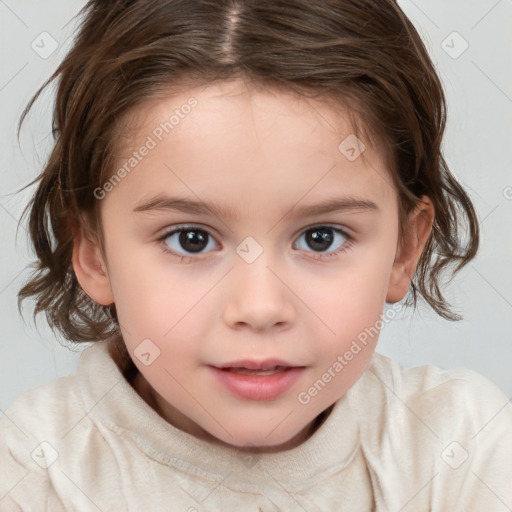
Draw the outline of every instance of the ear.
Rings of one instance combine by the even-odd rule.
[[[98,242],[95,236],[92,235],[87,228],[81,227],[75,232],[72,259],[72,264],[78,281],[83,290],[91,299],[100,304],[107,305],[114,303],[114,299],[111,288],[105,262]]]
[[[424,248],[430,236],[434,219],[434,208],[429,198],[423,195],[419,202],[409,215],[402,241],[398,246],[390,277],[386,299],[386,302],[392,303],[397,302],[404,298],[409,288],[418,263]]]

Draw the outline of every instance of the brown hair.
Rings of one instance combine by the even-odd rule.
[[[74,235],[87,217],[102,244],[99,202],[92,191],[103,185],[113,171],[112,162],[121,118],[142,102],[168,93],[175,85],[199,85],[243,76],[250,83],[284,88],[336,105],[346,105],[389,154],[389,172],[399,193],[401,234],[408,214],[423,194],[430,198],[436,211],[433,229],[414,276],[406,303],[416,305],[418,293],[443,317],[453,320],[461,318],[452,312],[442,294],[441,275],[450,269],[451,277],[475,255],[478,245],[478,225],[472,202],[450,172],[440,149],[446,121],[445,97],[438,76],[417,31],[393,0],[120,0],[108,1],[92,0],[83,8],[81,25],[72,49],[52,76],[38,90],[21,116],[19,128],[45,86],[59,79],[53,121],[55,145],[44,170],[28,187],[39,180],[38,188],[22,216],[30,209],[29,232],[37,257],[32,276],[18,293],[18,308],[27,297],[36,296],[35,316],[44,310],[51,327],[72,341],[96,341],[120,334],[114,308],[97,304],[83,292],[74,274],[71,262]],[[466,228],[465,241],[461,235],[461,228]]]

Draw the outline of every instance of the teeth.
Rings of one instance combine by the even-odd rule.
[[[236,373],[247,375],[270,375],[281,372],[286,368],[282,367],[274,366],[275,367],[265,368],[266,369],[253,370],[245,368],[230,368],[227,370]]]

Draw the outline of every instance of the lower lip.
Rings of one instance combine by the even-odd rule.
[[[249,400],[271,400],[275,399],[292,387],[302,373],[305,367],[296,367],[281,371],[277,373],[266,375],[247,375],[219,369],[214,367],[209,367],[220,384],[237,397]]]

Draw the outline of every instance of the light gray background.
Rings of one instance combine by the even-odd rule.
[[[454,173],[468,189],[478,211],[482,233],[482,245],[478,256],[449,287],[448,295],[465,320],[454,323],[441,319],[423,305],[414,313],[409,311],[385,325],[377,350],[407,366],[432,364],[445,368],[462,366],[476,370],[497,384],[508,396],[512,396],[512,249],[511,245],[512,207],[512,58],[512,0],[403,0],[399,3],[422,34],[443,81],[447,95],[449,120],[444,146],[446,158]],[[0,0],[0,45],[1,51],[0,100],[2,111],[0,122],[2,126],[0,172],[0,349],[0,417],[17,395],[24,391],[74,371],[83,345],[74,351],[62,347],[46,323],[44,315],[38,316],[37,328],[32,321],[32,304],[28,300],[24,307],[26,322],[18,314],[16,294],[28,273],[26,266],[34,257],[27,244],[25,221],[16,236],[17,221],[34,188],[16,195],[15,191],[33,179],[42,168],[52,143],[50,132],[51,94],[45,94],[36,105],[22,133],[20,146],[16,138],[16,125],[22,110],[34,92],[56,67],[69,47],[76,21],[70,21],[84,4],[83,0],[22,1]],[[50,56],[51,41],[45,31],[59,44]]]

